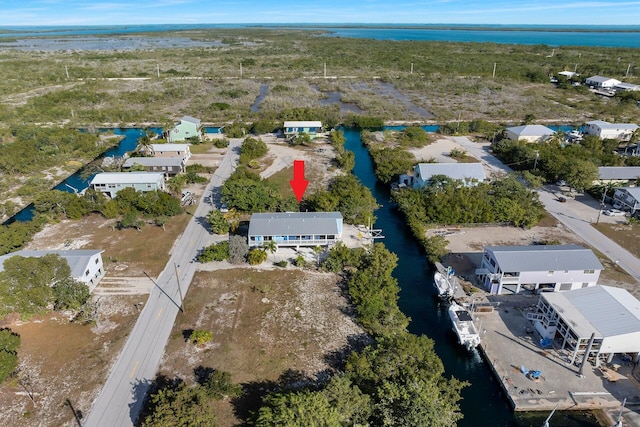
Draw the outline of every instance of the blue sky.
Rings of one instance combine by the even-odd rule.
[[[410,23],[425,24],[436,23],[508,24],[624,25],[640,25],[640,1],[506,0],[434,0],[430,1],[382,0],[214,0],[139,0],[135,1],[49,0],[0,0],[0,26],[11,25],[100,25],[119,24],[210,23],[214,24],[237,23]]]

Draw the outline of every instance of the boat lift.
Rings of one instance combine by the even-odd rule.
[[[550,427],[549,421],[553,415],[559,404],[560,403],[557,403],[554,408],[545,421],[542,426],[543,427]]]

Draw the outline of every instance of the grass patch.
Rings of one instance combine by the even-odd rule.
[[[283,169],[269,177],[267,181],[277,186],[279,192],[284,196],[290,195],[292,191],[289,181],[293,179],[293,166]]]
[[[617,224],[599,223],[601,224],[593,225],[597,230],[627,250],[636,257],[640,257],[640,225],[631,225]]]
[[[194,144],[190,145],[190,150],[192,154],[205,154],[209,152],[213,146],[213,144],[206,142],[208,143]]]

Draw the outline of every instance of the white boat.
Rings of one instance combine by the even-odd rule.
[[[454,285],[451,279],[445,275],[437,271],[434,274],[434,286],[436,289],[438,296],[442,299],[449,299],[453,297],[454,293]]]
[[[460,344],[464,346],[469,350],[470,350],[476,347],[480,344],[480,336],[473,321],[472,317],[468,310],[453,301],[448,309],[449,315],[452,322],[454,331],[457,335]]]

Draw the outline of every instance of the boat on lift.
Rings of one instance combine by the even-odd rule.
[[[434,280],[434,286],[436,289],[438,297],[444,300],[448,300],[452,298],[455,290],[454,285],[451,279],[446,275],[438,271],[436,271],[433,278]]]
[[[481,339],[470,312],[465,308],[454,301],[452,301],[448,309],[449,315],[455,332],[458,338],[459,343],[469,350],[476,348],[480,344]]]

